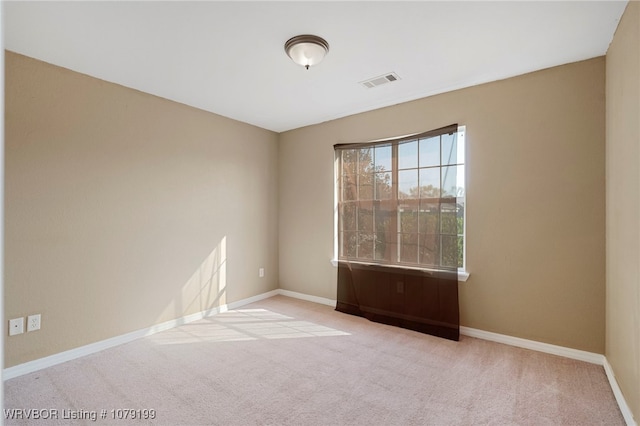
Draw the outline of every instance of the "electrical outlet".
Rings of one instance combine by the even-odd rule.
[[[18,318],[9,320],[9,335],[12,336],[19,334],[22,334],[24,331],[24,318],[20,317],[22,318]]]
[[[265,272],[264,268],[259,268],[259,277],[262,277],[260,278],[264,277],[265,273]]]
[[[35,315],[31,315],[27,317],[27,332],[35,331],[40,329],[41,325],[41,314],[37,314]]]

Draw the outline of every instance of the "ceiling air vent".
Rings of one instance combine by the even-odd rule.
[[[372,88],[395,81],[401,79],[396,73],[392,72],[384,75],[372,78],[365,81],[360,82],[364,87],[368,88]]]

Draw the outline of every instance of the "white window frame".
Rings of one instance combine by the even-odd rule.
[[[458,268],[458,273],[459,281],[467,281],[470,275],[467,269],[467,211],[468,207],[467,200],[467,166],[468,164],[466,138],[466,125],[458,125],[457,143],[463,147],[464,151],[464,161],[462,164],[464,168],[464,186],[465,190],[462,198],[464,203],[463,230],[463,266]],[[334,267],[337,267],[339,262],[339,239],[338,220],[339,210],[339,187],[338,182],[340,170],[340,166],[339,162],[340,158],[338,153],[334,150],[334,210],[333,233],[333,257],[330,261]],[[421,270],[427,272],[431,272],[436,270],[427,267],[413,266],[398,264],[387,264],[381,263],[386,267],[395,267],[409,269]],[[382,142],[387,140],[391,141],[400,138],[411,137],[412,135],[403,136],[377,140],[369,142]],[[379,262],[370,262],[359,260],[349,262],[370,265],[382,264]]]

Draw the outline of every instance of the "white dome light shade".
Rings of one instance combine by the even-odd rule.
[[[285,44],[285,51],[290,58],[296,63],[308,69],[310,66],[318,64],[322,60],[329,50],[329,45],[325,40],[317,36],[309,35],[301,35],[289,39]]]

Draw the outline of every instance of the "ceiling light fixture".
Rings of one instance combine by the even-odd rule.
[[[307,70],[311,66],[319,63],[329,51],[329,44],[323,38],[313,35],[300,35],[292,38],[287,41],[284,46],[285,51],[290,58],[297,64],[304,66]]]

